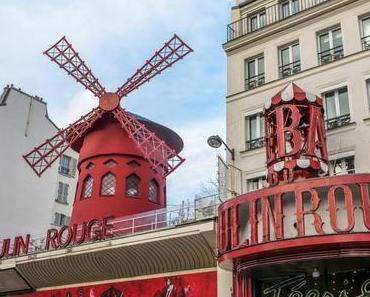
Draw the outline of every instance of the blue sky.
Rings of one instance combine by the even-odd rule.
[[[184,140],[185,148],[182,154],[188,161],[168,178],[168,204],[178,204],[184,199],[192,199],[194,195],[202,191],[202,186],[216,177],[216,155],[224,150],[213,150],[206,145],[208,135],[216,134],[225,135],[226,58],[221,45],[225,41],[226,29],[233,0],[164,0],[68,1],[3,1],[0,12],[0,66],[0,87],[11,83],[28,93],[42,97],[47,101],[50,117],[61,127],[76,119],[97,105],[97,100],[89,93],[41,54],[46,49],[64,35],[67,37],[103,84],[107,90],[115,90],[167,40],[176,33],[194,49],[193,53],[158,77],[143,86],[124,100],[122,105],[129,110],[174,129]]]

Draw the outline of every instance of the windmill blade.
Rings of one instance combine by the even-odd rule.
[[[64,36],[55,44],[44,52],[52,61],[59,65],[59,67],[65,70],[68,74],[72,76],[87,89],[91,91],[95,96],[99,97],[105,93],[105,89],[100,83],[98,79],[94,76],[91,70],[87,67],[85,63],[80,57],[78,53],[73,49],[72,44],[68,42],[65,36]]]
[[[173,171],[185,161],[185,160],[177,154],[175,150],[169,147],[164,141],[159,138],[143,124],[138,121],[135,117],[119,107],[113,111],[115,117],[126,131],[131,139],[134,141],[145,157],[150,163],[153,169],[165,176],[169,175]]]
[[[151,79],[155,76],[174,64],[193,51],[192,49],[175,34],[172,38],[147,61],[141,68],[137,70],[135,74],[126,81],[116,92],[120,99],[125,96],[132,91]]]
[[[104,111],[98,107],[94,109],[90,112],[63,130],[59,132],[54,136],[52,138],[48,139],[29,153],[23,156],[26,161],[31,167],[39,177],[47,168],[51,166],[53,162],[77,140],[81,137],[84,132],[91,127],[93,123],[103,115]]]

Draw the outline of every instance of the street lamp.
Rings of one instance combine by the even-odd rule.
[[[222,139],[219,135],[212,135],[214,136],[210,136],[207,141],[208,145],[213,148],[217,148],[221,147],[222,144],[224,144],[227,150],[230,152],[232,161],[236,160],[235,159],[235,150],[230,148]]]

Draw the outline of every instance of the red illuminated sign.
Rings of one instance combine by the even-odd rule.
[[[370,174],[363,174],[312,179],[308,182],[293,183],[269,188],[245,194],[224,203],[219,207],[219,216],[218,249],[220,254],[226,253],[235,249],[273,241],[310,236],[312,242],[316,241],[314,236],[332,234],[346,234],[355,232],[370,232]],[[359,211],[355,217],[355,210]],[[286,229],[290,228],[289,233]]]
[[[44,249],[46,251],[53,249],[65,248],[71,245],[78,245],[89,241],[104,240],[111,236],[113,228],[113,224],[111,222],[114,217],[108,217],[101,220],[94,219],[87,223],[83,223],[82,225],[63,226],[60,230],[56,229],[49,229],[47,232]],[[30,234],[28,234],[24,237],[20,236],[15,237],[12,243],[10,238],[3,240],[0,255],[0,259],[11,256],[14,257],[28,254],[31,240]]]

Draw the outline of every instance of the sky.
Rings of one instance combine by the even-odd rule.
[[[1,2],[0,17],[0,87],[13,84],[27,93],[41,97],[47,102],[49,117],[60,127],[64,127],[97,106],[98,100],[41,53],[65,35],[108,91],[114,91],[146,61],[166,41],[176,33],[193,48],[194,52],[131,94],[121,102],[122,106],[130,111],[169,127],[178,133],[183,139],[185,147],[181,154],[187,161],[167,178],[168,204],[177,204],[184,200],[192,200],[196,194],[204,195],[204,188],[209,188],[210,182],[215,180],[217,169],[217,154],[225,154],[223,149],[212,149],[206,143],[208,136],[216,134],[225,137],[226,57],[221,44],[225,42],[227,24],[234,0],[128,0],[42,1],[15,0]]]

